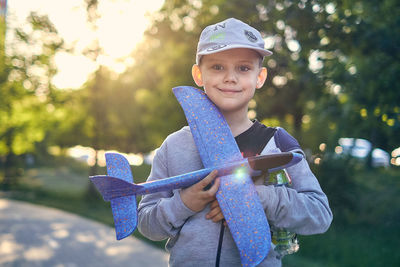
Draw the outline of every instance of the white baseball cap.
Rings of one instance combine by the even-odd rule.
[[[200,63],[201,56],[236,48],[246,48],[254,50],[259,53],[261,57],[272,55],[272,52],[264,48],[265,43],[259,31],[245,23],[235,18],[230,18],[223,21],[206,27],[201,33],[197,48],[196,59],[196,64]]]

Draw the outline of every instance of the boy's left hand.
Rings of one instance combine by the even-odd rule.
[[[206,219],[211,219],[214,223],[218,222],[225,219],[222,213],[221,209],[217,200],[215,199],[212,203],[211,201],[210,210],[206,215]]]

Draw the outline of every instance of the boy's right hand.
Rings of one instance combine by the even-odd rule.
[[[199,182],[191,186],[180,191],[180,195],[182,200],[186,207],[190,209],[195,212],[199,212],[205,208],[207,204],[216,199],[215,195],[219,187],[220,181],[219,177],[216,180],[217,174],[217,170],[213,170],[209,175]],[[210,183],[215,180],[214,184],[208,190],[204,190]]]

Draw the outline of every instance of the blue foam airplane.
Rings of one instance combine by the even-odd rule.
[[[105,201],[111,201],[117,198],[135,195],[135,196],[149,194],[162,191],[171,191],[175,189],[184,188],[188,187],[198,182],[203,179],[214,170],[217,170],[219,176],[223,176],[235,174],[235,179],[239,181],[244,175],[258,176],[266,172],[272,172],[286,168],[298,163],[303,157],[300,153],[284,152],[252,157],[220,166],[215,168],[207,168],[176,176],[138,184],[125,180],[120,177],[115,177],[108,175],[98,175],[89,177],[91,181],[100,193]],[[122,155],[118,153],[109,152],[105,153],[107,170],[119,169],[131,174],[127,176],[132,177],[128,160]]]
[[[208,175],[212,170],[217,169],[221,182],[216,197],[223,214],[240,254],[242,266],[254,266],[260,263],[268,254],[271,241],[269,225],[251,178],[266,171],[270,172],[289,167],[297,163],[303,158],[302,154],[289,152],[258,156],[246,159],[243,158],[229,127],[223,116],[218,109],[208,98],[202,90],[188,86],[175,87],[173,91],[184,111],[196,145],[205,169],[200,170],[189,173],[139,184],[134,184],[129,163],[123,156],[117,153],[106,153],[107,175],[89,177],[106,201],[110,201],[118,240],[130,235],[137,227],[137,212],[136,195],[140,195],[187,187],[199,181]],[[237,179],[237,172],[241,172],[240,179]]]

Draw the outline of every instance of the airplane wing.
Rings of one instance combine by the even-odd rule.
[[[120,240],[130,235],[135,229],[137,225],[137,208],[136,197],[132,195],[115,198],[110,201],[115,225],[116,235],[117,240]],[[129,164],[127,160],[117,154],[113,153],[106,154],[107,172],[108,175],[118,178],[116,181],[120,180],[129,183],[133,183],[133,179]]]
[[[221,181],[219,189],[216,196],[231,233],[240,253],[241,261],[243,266],[254,266],[260,263],[267,255],[269,251],[271,242],[270,231],[269,225],[263,209],[250,176],[247,174],[237,177],[233,174],[220,177]],[[204,166],[206,168],[214,167],[220,165],[233,161],[243,160],[241,153],[225,119],[216,106],[211,102],[203,91],[189,86],[173,87],[173,91],[184,111],[194,139]]]

